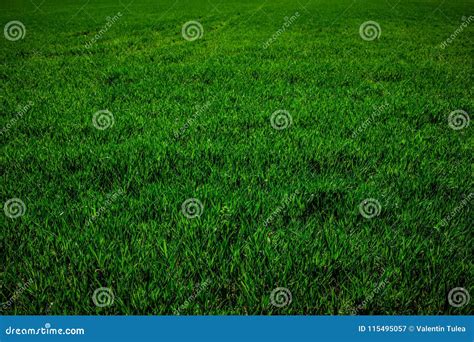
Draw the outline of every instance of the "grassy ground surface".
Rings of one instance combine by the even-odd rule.
[[[352,1],[348,0],[294,1],[145,1],[45,1],[1,1],[0,10],[1,27],[16,19],[26,27],[23,39],[13,41],[0,36],[1,120],[0,193],[6,214],[0,215],[1,237],[0,303],[4,314],[472,314],[472,303],[451,306],[449,292],[458,286],[473,294],[472,240],[473,202],[473,124],[466,125],[467,115],[473,117],[473,22],[458,30],[472,15],[474,1]],[[183,37],[182,25],[193,20],[202,24],[202,38],[190,41]],[[378,39],[364,40],[359,31],[362,23],[375,20],[381,29]],[[464,110],[462,129],[453,129],[450,112]],[[104,121],[92,122],[99,114],[113,120],[113,126]],[[440,45],[457,31],[455,38],[445,46]],[[277,126],[272,127],[272,113],[277,112]],[[375,212],[363,209],[374,203]]]

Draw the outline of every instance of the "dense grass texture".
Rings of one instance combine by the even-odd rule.
[[[468,125],[473,107],[473,1],[240,0],[158,1],[146,0],[10,1],[0,2],[1,28],[17,20],[20,37],[0,36],[1,121],[1,195],[2,201],[0,298],[2,314],[409,314],[471,314],[469,293],[473,294],[473,125]],[[366,32],[360,27],[370,21],[376,22]]]

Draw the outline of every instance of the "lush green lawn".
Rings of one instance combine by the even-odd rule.
[[[473,117],[473,41],[472,0],[375,1],[327,0],[294,1],[234,0],[169,1],[133,0],[71,1],[47,0],[42,3],[7,1],[0,4],[1,28],[17,19],[27,30],[22,40],[0,39],[1,121],[0,193],[2,198],[0,300],[5,314],[472,314],[472,302],[458,307],[449,304],[448,293],[458,286],[473,294],[473,134],[467,116]],[[195,20],[203,26],[202,38],[187,41],[181,33],[184,23]],[[359,32],[361,24],[374,20],[382,30],[378,39],[364,40]],[[448,118],[456,109],[466,120],[460,124]],[[94,290],[105,286],[110,305]],[[278,287],[286,288],[275,297],[271,292]],[[360,208],[375,203],[375,212]],[[457,32],[447,47],[440,45]]]

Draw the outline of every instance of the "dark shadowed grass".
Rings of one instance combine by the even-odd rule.
[[[444,49],[439,46],[471,15],[473,1],[444,2],[429,0],[388,5],[385,1],[310,1],[306,4],[290,1],[231,1],[159,2],[138,0],[122,5],[112,1],[86,2],[46,0],[39,10],[30,2],[1,3],[1,25],[19,19],[26,27],[25,38],[15,42],[0,38],[0,56],[2,152],[0,160],[2,204],[14,197],[24,201],[25,215],[14,219],[1,214],[1,300],[5,314],[171,314],[179,308],[180,314],[472,314],[472,303],[459,308],[449,305],[448,292],[458,286],[472,293],[472,164],[472,124],[458,131],[449,127],[448,116],[454,109],[472,114],[473,28],[472,23]],[[187,41],[180,35],[183,23],[197,19],[205,29],[202,39]],[[381,38],[366,42],[359,34],[359,26],[370,19],[381,25]],[[273,111],[288,110],[293,121],[290,127],[276,131],[269,122]],[[293,299],[281,309],[271,304],[270,295],[277,286],[289,289]],[[110,110],[115,124],[104,130],[95,129],[91,119],[98,110]],[[189,220],[182,212],[182,203],[189,198],[199,199],[203,206],[201,216]],[[100,286],[112,289],[114,304],[97,308],[91,297]],[[379,215],[366,219],[358,210],[364,199],[376,199],[380,205]],[[300,16],[267,48],[262,47],[297,11]],[[85,47],[118,12],[122,15],[89,47]],[[32,105],[21,116],[17,113],[31,101]]]

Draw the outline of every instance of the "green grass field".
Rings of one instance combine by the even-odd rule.
[[[0,299],[1,314],[273,314],[473,314],[469,293],[473,294],[473,136],[472,132],[474,31],[473,1],[323,0],[227,0],[173,1],[130,0],[112,1],[8,0],[0,3],[1,27],[5,28],[0,40],[1,118],[0,192],[2,197]],[[363,23],[376,22],[365,31]]]

